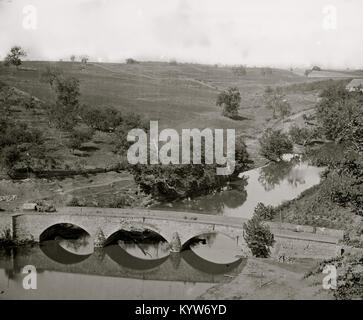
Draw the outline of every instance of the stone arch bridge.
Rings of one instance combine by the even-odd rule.
[[[171,251],[177,252],[181,250],[182,246],[195,237],[207,233],[215,232],[224,234],[235,240],[237,244],[244,250],[248,250],[245,242],[243,238],[243,225],[244,219],[225,219],[225,217],[189,213],[135,209],[86,208],[68,207],[57,209],[56,213],[27,212],[13,215],[12,219],[14,240],[22,241],[33,240],[39,243],[42,233],[46,230],[58,224],[72,224],[86,231],[90,236],[95,246],[102,246],[112,235],[121,230],[126,231],[139,231],[150,230],[155,232],[161,236],[169,243]]]
[[[188,241],[199,235],[212,232],[224,234],[235,240],[241,251],[241,255],[250,257],[251,253],[243,237],[243,224],[247,219],[214,215],[181,212],[133,209],[90,208],[86,207],[63,207],[52,213],[43,213],[31,211],[14,214],[12,218],[12,226],[13,238],[17,241],[23,241],[32,240],[38,242],[43,232],[55,225],[69,223],[81,228],[89,234],[95,246],[102,246],[110,236],[121,230],[128,231],[138,231],[151,230],[162,236],[169,243],[171,252],[179,252]],[[340,230],[322,229],[286,224],[268,223],[275,237],[276,242],[271,255],[285,255],[301,257],[330,257],[335,256],[340,247],[338,243],[343,234]]]

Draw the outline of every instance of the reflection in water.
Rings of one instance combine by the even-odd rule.
[[[48,240],[41,243],[40,244],[40,248],[44,254],[54,261],[64,264],[75,264],[80,262],[88,258],[91,254],[82,255],[71,252],[65,249],[61,246],[59,241],[55,240]],[[62,242],[63,244],[67,241],[63,239]]]
[[[209,233],[200,235],[191,239],[187,245],[189,245],[190,250],[202,259],[217,264],[224,264],[224,265],[238,261],[240,260],[241,251],[238,247],[235,241],[227,236],[219,233]]]
[[[225,264],[219,263],[215,263],[202,258],[197,254],[191,250],[186,250],[181,253],[183,259],[189,264],[195,268],[206,273],[219,275],[222,274],[227,274],[238,266],[243,262],[243,266],[247,263],[247,259],[240,258],[233,262]]]
[[[204,213],[214,214],[212,213],[222,214],[226,209],[231,208],[229,209],[237,208],[245,202],[247,197],[247,193],[245,187],[247,184],[247,179],[240,179],[237,181],[235,181],[224,187],[223,191],[213,193],[208,195],[197,197],[193,199],[185,199],[179,202],[175,202],[171,204],[162,204],[154,207],[160,209],[166,209],[170,210],[170,205],[172,205],[173,210],[182,211]]]
[[[233,241],[225,237],[214,234],[207,234],[198,237],[205,240],[205,245],[191,243],[191,250],[185,250],[181,253],[170,253],[164,241],[152,243],[131,243],[124,240],[118,240],[104,248],[96,248],[94,253],[90,255],[77,255],[64,249],[59,244],[59,240],[67,248],[66,239],[43,241],[40,246],[14,248],[11,253],[3,253],[0,249],[0,291],[4,290],[4,295],[0,297],[11,299],[35,299],[39,298],[56,299],[72,298],[81,299],[115,298],[120,299],[193,299],[215,284],[225,280],[225,275],[234,275],[240,272],[244,266],[245,259],[231,259],[235,254],[233,247]],[[36,265],[38,273],[38,290],[23,290],[22,284],[23,278],[22,270],[23,265]],[[225,252],[226,261],[221,262],[210,258],[220,255],[222,249],[230,250],[229,257]],[[87,245],[81,238],[78,246]],[[226,239],[230,240],[230,248],[226,248]],[[142,251],[149,253],[145,256]]]
[[[291,200],[299,196],[303,191],[312,187],[320,182],[320,173],[325,169],[309,165],[308,162],[300,161],[296,156],[289,161],[283,161],[276,163],[272,163],[266,166],[241,173],[239,176],[247,180],[239,180],[229,185],[225,190],[209,195],[194,198],[190,201],[186,200],[172,203],[173,210],[184,211],[196,211],[200,213],[217,214],[240,217],[249,218],[253,215],[254,209],[259,202],[269,205],[276,206],[285,201]],[[170,210],[170,207],[165,205],[159,205],[155,208]]]
[[[276,163],[272,163],[264,167],[260,168],[258,180],[264,187],[266,191],[270,191],[274,189],[274,188],[285,180],[287,180],[289,184],[296,187],[298,184],[304,184],[305,182],[304,178],[305,174],[299,168],[297,160],[292,159],[290,162],[282,161]]]
[[[168,255],[161,258],[153,259],[143,259],[135,256],[129,253],[129,251],[133,251],[134,248],[131,248],[131,250],[122,248],[118,245],[109,245],[103,249],[106,254],[114,261],[118,264],[124,267],[134,270],[148,270],[153,269],[159,266],[167,260]]]

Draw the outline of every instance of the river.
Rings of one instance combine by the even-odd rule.
[[[191,199],[187,199],[170,203],[159,204],[154,207],[160,209],[203,213],[248,218],[252,217],[254,209],[259,202],[269,205],[275,206],[280,204],[285,201],[291,200],[297,197],[304,191],[319,183],[320,181],[320,175],[324,169],[323,168],[310,165],[307,161],[297,161],[292,160],[276,163],[272,163],[263,167],[244,172],[239,175],[240,179],[229,184],[223,191]]]
[[[181,253],[170,253],[167,242],[156,234],[144,233],[136,235],[121,231],[112,237],[104,248],[94,248],[85,231],[69,228],[61,231],[58,227],[49,231],[39,245],[0,250],[0,299],[194,299],[216,284],[226,281],[231,277],[241,272],[247,261],[240,256],[240,251],[233,240],[224,235],[214,233],[201,235],[188,242]],[[266,205],[278,205],[284,201],[294,199],[303,191],[319,183],[322,169],[310,165],[306,162],[292,161],[272,164],[242,173],[239,180],[230,184],[220,192],[192,199],[162,205],[157,208],[181,211],[191,211],[249,218],[258,202],[262,202]],[[25,275],[23,268],[28,265],[34,266],[37,271],[37,289],[24,290],[23,283]]]

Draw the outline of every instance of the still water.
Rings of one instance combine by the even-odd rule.
[[[164,240],[148,242],[130,241],[122,237],[103,248],[93,249],[85,236],[75,239],[67,239],[57,236],[50,240],[42,241],[40,245],[29,247],[20,247],[5,251],[0,251],[0,299],[194,299],[216,284],[225,281],[242,270],[247,261],[239,256],[240,252],[233,240],[221,234],[212,233],[198,236],[191,241],[181,253],[170,253],[167,244]],[[24,276],[23,267],[27,265],[34,265],[37,269],[37,290],[24,290],[23,285]]]
[[[195,299],[217,283],[227,281],[230,277],[241,272],[247,261],[240,256],[241,252],[233,240],[224,235],[213,233],[201,235],[189,241],[180,253],[170,253],[168,243],[159,236],[151,233],[131,234],[121,231],[113,235],[104,248],[94,248],[86,232],[68,227],[61,231],[58,227],[47,229],[39,245],[30,247],[20,247],[5,251],[0,249],[0,299]],[[262,202],[266,205],[278,205],[284,201],[294,199],[303,191],[319,183],[322,169],[299,161],[288,161],[272,164],[240,174],[241,179],[231,184],[222,191],[209,195],[187,200],[157,206],[162,209],[208,213],[250,218],[258,202]],[[28,264],[37,267],[37,290],[24,290],[23,285],[24,274],[22,268]]]
[[[269,205],[275,206],[280,204],[284,201],[292,200],[297,197],[304,191],[319,183],[321,172],[325,169],[309,165],[307,162],[296,160],[278,162],[272,163],[266,166],[241,173],[239,176],[240,180],[232,183],[222,191],[212,194],[176,202],[157,205],[156,208],[163,209],[204,213],[247,218],[252,217],[254,209],[259,202]]]

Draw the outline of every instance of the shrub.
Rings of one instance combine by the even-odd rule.
[[[344,207],[351,207],[356,214],[363,216],[363,161],[360,154],[352,152],[345,153],[343,161],[336,168],[331,170],[326,179],[324,186],[321,190],[322,193],[334,202]]]
[[[322,96],[322,100],[316,105],[316,113],[318,122],[321,127],[322,131],[326,138],[340,142],[344,142],[352,146],[357,150],[362,151],[363,143],[363,94],[359,93],[349,93],[344,88],[338,87],[333,87],[323,91]]]
[[[281,88],[272,89],[272,88],[268,86],[265,90],[263,98],[264,98],[266,108],[271,109],[273,113],[273,118],[277,118],[278,115],[280,118],[284,119],[284,117],[290,115],[291,111],[291,107],[286,98]]]
[[[306,127],[299,127],[295,124],[289,128],[289,135],[292,141],[297,144],[305,146],[307,144],[313,139],[318,137],[318,131],[315,129],[310,129]]]
[[[260,154],[267,159],[272,161],[276,161],[281,160],[282,155],[288,153],[292,153],[293,149],[293,145],[289,138],[287,134],[282,133],[281,130],[274,130],[269,128],[265,130],[262,136],[259,140],[260,146]]]
[[[310,271],[305,275],[306,278],[316,274],[321,274],[323,271],[326,265],[334,265],[337,270],[337,287],[334,291],[334,297],[339,300],[361,299],[363,295],[363,271],[362,273],[363,258],[362,254],[358,252],[359,253],[344,253],[342,256],[333,258],[319,263],[317,267]]]
[[[72,150],[80,148],[82,144],[92,139],[93,134],[93,130],[88,128],[75,128],[71,131],[70,138],[68,144],[68,145]]]
[[[46,166],[48,163],[49,157],[45,157],[44,142],[41,132],[39,130],[30,128],[24,123],[15,122],[8,118],[0,117],[0,163],[6,168],[10,170],[14,169],[42,167]]]
[[[82,120],[90,127],[97,130],[105,132],[110,132],[114,131],[117,126],[118,126],[123,122],[123,118],[121,112],[112,107],[92,107],[85,105],[83,105],[80,112]]]
[[[150,194],[154,198],[162,200],[170,200],[196,196],[209,193],[213,191],[221,189],[229,181],[235,178],[241,172],[247,170],[252,162],[249,158],[245,144],[239,139],[236,144],[235,169],[234,173],[230,175],[216,175],[217,164],[205,164],[203,158],[201,164],[197,164],[163,165],[159,164],[155,165],[139,165],[130,166],[130,169],[133,174],[135,181],[146,194]]]
[[[126,58],[126,64],[137,64],[140,63],[136,60],[132,58],[128,58],[127,60]]]
[[[76,125],[78,121],[79,109],[79,96],[80,98],[79,80],[75,78],[71,77],[67,77],[57,76],[55,80],[55,86],[53,86],[56,93],[56,103],[50,106],[49,113],[49,117],[51,121],[55,124],[57,128],[66,130],[70,130]]]
[[[218,106],[222,106],[223,109],[222,114],[227,117],[234,117],[238,116],[238,111],[241,100],[241,96],[239,91],[237,87],[232,87],[220,93],[217,97],[216,105]]]
[[[246,242],[252,253],[256,257],[260,257],[265,258],[269,257],[270,253],[270,247],[275,243],[274,236],[271,232],[269,227],[263,223],[261,219],[255,214],[248,222],[243,224],[244,232],[243,236]]]
[[[266,207],[263,203],[259,202],[255,208],[254,210],[254,214],[262,220],[271,220],[273,219],[275,215],[275,211],[274,207],[269,205],[267,206]]]

